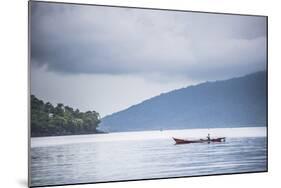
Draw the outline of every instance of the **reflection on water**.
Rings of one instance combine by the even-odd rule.
[[[244,172],[267,171],[267,148],[266,137],[246,137],[228,138],[225,143],[207,144],[208,143],[194,144],[174,145],[173,139],[165,137],[160,137],[156,139],[140,139],[118,140],[114,139],[105,141],[81,142],[69,142],[49,145],[39,144],[31,148],[31,186],[50,185],[80,183],[123,180],[142,179],[200,175]],[[43,138],[46,144],[48,140],[52,141],[55,137]],[[110,137],[111,133],[98,136],[106,137]],[[82,136],[75,136],[74,138],[79,140],[79,137],[86,139]],[[34,142],[42,138],[36,138]],[[66,138],[71,140],[71,137]]]

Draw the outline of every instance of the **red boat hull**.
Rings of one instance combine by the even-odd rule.
[[[207,139],[192,140],[182,139],[174,138],[173,136],[173,140],[177,143],[175,144],[183,144],[198,143],[204,143],[219,142],[225,142],[225,137],[214,138],[209,140]]]

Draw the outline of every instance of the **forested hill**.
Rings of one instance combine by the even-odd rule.
[[[227,127],[258,126],[265,126],[267,117],[267,85],[266,72],[262,71],[237,78],[227,80],[211,82],[206,82],[201,84],[172,91],[152,98],[126,109],[103,118],[100,128],[106,131],[135,131],[150,130],[173,129],[202,128]]]
[[[96,128],[100,122],[99,115],[97,112],[93,111],[81,112],[77,109],[75,110],[69,106],[65,106],[60,103],[55,106],[48,102],[45,103],[37,98],[33,95],[31,95],[31,137],[38,136],[55,136],[64,135],[85,134],[89,134],[97,132]]]

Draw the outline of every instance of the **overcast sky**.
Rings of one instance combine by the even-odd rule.
[[[31,93],[44,100],[55,104],[60,102],[81,110],[95,110],[104,116],[123,109],[159,94],[165,92],[206,81],[219,80],[235,77],[266,69],[266,17],[260,17],[168,11],[89,6],[35,2],[31,2]]]

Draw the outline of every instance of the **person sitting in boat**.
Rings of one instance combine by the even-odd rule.
[[[211,140],[209,132],[207,138],[209,142]]]

